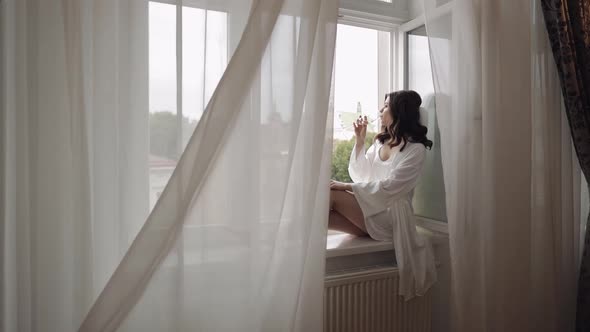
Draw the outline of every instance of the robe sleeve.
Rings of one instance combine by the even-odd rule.
[[[367,152],[363,146],[362,150],[356,153],[356,149],[354,146],[350,157],[348,172],[353,182],[364,182],[368,181],[372,165],[375,155],[375,146],[373,143]]]
[[[407,147],[408,150],[400,153],[404,153],[400,162],[393,166],[387,178],[378,181],[354,183],[351,185],[356,198],[365,216],[366,217],[374,215],[385,210],[392,205],[394,201],[404,197],[415,187],[419,178],[425,159],[425,147],[421,144],[414,144]]]

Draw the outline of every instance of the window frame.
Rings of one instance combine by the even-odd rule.
[[[407,4],[400,0],[392,0],[392,2],[385,2],[377,0],[340,0],[337,23],[353,26],[372,29],[380,31],[389,32],[389,76],[386,82],[379,76],[378,91],[384,95],[389,90],[399,90],[407,87],[407,71],[408,33],[412,30],[426,24],[424,14],[410,20]],[[179,55],[177,63],[177,111],[178,127],[182,128],[182,46],[182,7],[205,8],[204,3],[208,3],[207,9],[229,13],[233,0],[217,0],[212,8],[207,0],[184,0],[180,3],[176,0],[148,0],[152,2],[157,2],[176,6],[176,49]],[[448,223],[438,220],[421,217],[416,217],[417,224],[426,229],[441,233],[448,234]],[[444,15],[452,10],[453,1],[434,9],[434,15]],[[177,148],[182,152],[182,131],[178,130]],[[228,26],[228,43],[231,44],[231,27]],[[228,45],[228,59],[231,51],[230,45]]]
[[[190,7],[194,8],[211,10],[218,11],[228,12],[231,7],[232,0],[217,0],[213,2],[206,0],[149,0],[149,2],[157,2],[172,5],[179,7]]]
[[[391,27],[387,28],[380,24],[370,24],[367,21],[359,22],[352,20],[348,17],[344,17],[339,14],[339,18],[337,24],[376,30],[379,32],[388,32],[389,36],[388,45],[380,45],[380,37],[378,34],[378,48],[377,52],[378,54],[383,51],[389,52],[389,60],[386,67],[389,68],[378,68],[378,92],[377,96],[383,96],[392,89],[397,89],[393,86],[396,86],[396,75],[392,75],[397,71],[391,69],[395,66],[396,58],[395,46],[393,43],[393,36],[395,33],[395,28]],[[386,72],[388,73],[388,77],[383,79],[382,75]],[[376,105],[381,105],[382,100],[378,100]],[[381,125],[378,121],[377,126]],[[380,64],[378,60],[378,67]],[[382,49],[383,46],[387,47]]]
[[[361,1],[347,0],[341,0],[338,23],[390,32],[389,50],[390,54],[390,70],[389,85],[392,90],[406,89],[408,82],[408,78],[407,74],[408,68],[408,36],[409,32],[421,26],[425,25],[425,18],[423,14],[416,18],[408,20],[408,14],[407,10],[399,5],[399,2],[395,3],[387,3],[374,0],[365,0]],[[448,223],[443,221],[419,216],[416,216],[417,225],[431,231],[445,234],[449,234]],[[436,9],[435,15],[442,15],[450,12],[453,1]],[[392,16],[383,15],[379,13],[387,13]],[[380,92],[383,88],[379,86]]]
[[[400,79],[401,87],[407,90],[408,84],[408,70],[409,66],[408,57],[408,37],[411,31],[426,25],[426,19],[424,13],[419,16],[401,25],[397,28],[397,32],[400,52],[398,56],[403,72],[397,75]],[[420,216],[416,216],[416,221],[419,226],[429,230],[445,234],[449,234],[449,230],[448,223],[440,220],[428,218]],[[434,17],[442,16],[451,12],[453,4],[453,1],[436,8],[432,12]]]
[[[402,87],[402,80],[391,73],[399,73],[400,69],[398,56],[399,52],[398,45],[397,27],[407,20],[409,13],[403,1],[395,0],[388,2],[376,0],[340,0],[337,23],[378,30],[390,33],[389,47],[388,51],[390,55],[388,71],[390,74],[386,81],[382,80],[379,69],[378,95],[383,95],[390,90],[396,90]],[[176,70],[177,101],[176,106],[177,127],[182,129],[183,111],[182,101],[183,97],[182,85],[183,77],[183,50],[182,45],[183,33],[182,28],[183,22],[182,7],[188,7],[219,11],[229,13],[234,0],[217,0],[212,4],[207,0],[148,0],[152,2],[173,5],[176,9],[176,51],[177,55]],[[178,154],[182,153],[183,147],[183,135],[182,130],[177,130],[176,145]],[[231,27],[228,26],[228,44],[231,44]],[[230,45],[228,45],[228,60],[230,55]]]
[[[180,155],[184,149],[184,140],[182,128],[184,114],[183,109],[183,42],[183,13],[182,8],[187,7],[212,11],[225,12],[229,16],[232,0],[217,0],[211,4],[209,0],[148,0],[148,6],[150,2],[172,5],[176,7],[175,21],[176,25],[175,35],[176,41],[176,109],[176,125],[179,130],[176,131],[176,152]],[[229,61],[230,54],[231,30],[228,22],[227,33],[227,56]]]

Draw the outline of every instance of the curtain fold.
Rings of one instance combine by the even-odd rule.
[[[140,0],[128,1],[109,0],[80,2],[85,5],[70,16],[80,18],[82,24],[78,30],[85,32],[78,41],[86,54],[79,55],[86,67],[77,72],[84,81],[86,101],[84,106],[87,116],[88,153],[92,200],[92,248],[94,271],[94,294],[99,294],[142,225],[149,212],[148,153],[149,149],[148,102],[148,60],[146,56],[148,49],[148,34],[146,28],[148,17],[147,1]]]
[[[148,213],[147,130],[147,1],[137,0],[123,2],[115,1],[26,0],[2,2],[2,50],[3,66],[2,112],[3,178],[8,180],[2,184],[3,199],[2,232],[3,259],[2,280],[2,331],[73,331],[78,328],[97,295],[104,286]]]
[[[582,171],[587,178],[590,172],[590,31],[590,5],[585,1],[553,0],[555,1],[542,0],[543,14],[561,84],[561,88],[565,103],[565,109],[569,122],[570,131]],[[590,331],[590,235],[587,231],[588,221],[585,221],[585,238],[578,283],[576,331]]]
[[[475,0],[456,0],[450,5],[438,7],[435,1],[425,0],[424,4],[435,90],[437,118],[441,134],[442,158],[450,236],[452,277],[452,331],[572,331],[575,308],[575,286],[579,241],[579,212],[580,177],[563,113],[556,69],[552,62],[539,1]]]

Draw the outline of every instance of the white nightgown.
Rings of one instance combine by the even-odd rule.
[[[356,149],[352,151],[349,166],[349,174],[353,181],[352,188],[355,196],[363,212],[368,233],[373,239],[381,241],[393,241],[396,259],[400,275],[400,293],[407,301],[416,295],[423,295],[436,280],[436,271],[432,247],[428,239],[417,233],[412,204],[413,193],[422,169],[426,152],[424,145],[419,143],[408,143],[403,151],[395,152],[387,161],[382,161],[379,155],[379,150],[383,144],[376,140],[366,153],[364,147],[356,156]]]

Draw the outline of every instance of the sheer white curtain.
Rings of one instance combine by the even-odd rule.
[[[456,0],[438,9],[432,0],[424,0],[436,95],[436,109],[441,133],[443,162],[452,259],[453,331],[573,331],[577,263],[579,255],[579,209],[580,177],[563,112],[559,83],[538,0],[524,1],[500,0]]]
[[[132,331],[182,331],[196,328],[209,331],[321,330],[323,270],[329,167],[329,154],[324,153],[330,142],[326,129],[336,24],[337,1],[276,1],[255,1],[240,42],[167,186],[142,230],[91,311],[81,329],[85,331],[115,330]]]
[[[172,66],[158,69],[174,71],[174,101],[169,111],[177,116],[173,143],[178,154],[187,146],[178,162],[173,155],[164,161],[176,169],[150,215],[150,199],[158,196],[153,184],[161,179],[153,173],[154,143],[152,116],[152,62],[149,2],[145,0],[122,1],[112,0],[6,0],[2,2],[2,182],[2,329],[8,331],[75,331],[82,325],[84,331],[128,330],[157,331],[192,330],[320,330],[322,326],[322,301],[329,170],[331,131],[329,95],[336,28],[337,0],[174,1],[176,32]],[[212,33],[211,21],[224,22],[226,33]],[[227,52],[212,50],[218,45]]]
[[[148,154],[147,71],[147,1],[103,1],[7,0],[2,2],[2,101],[2,190],[3,195],[2,226],[2,331],[76,331],[97,294],[101,291],[148,214]]]

